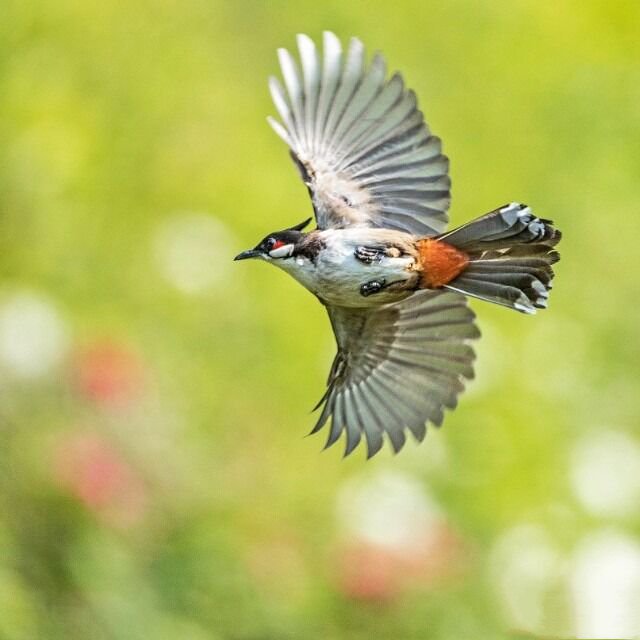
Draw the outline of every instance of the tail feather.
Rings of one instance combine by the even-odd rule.
[[[493,248],[504,248],[506,238],[512,245],[517,244],[537,242],[553,246],[560,240],[561,235],[559,231],[552,227],[552,221],[537,218],[528,206],[520,203],[511,203],[442,235],[438,237],[461,249],[472,249],[479,245],[485,250]]]
[[[549,259],[541,258],[534,258],[530,259],[520,258],[510,258],[510,253],[499,258],[475,260],[469,263],[464,275],[471,276],[482,279],[498,277],[502,274],[506,273],[510,274],[515,273],[532,276],[536,278],[549,288],[552,288],[552,280],[554,276],[554,272],[551,264],[559,259],[557,253],[554,257],[549,254]]]
[[[468,264],[458,276],[446,284],[447,288],[475,297],[509,307],[525,313],[535,313],[537,309],[546,307],[554,273],[551,265],[558,261],[560,256],[554,248],[561,238],[560,232],[552,226],[552,221],[537,218],[526,205],[512,203],[438,237],[466,253],[469,259]]]
[[[462,276],[446,287],[474,297],[512,308],[525,313],[535,313],[537,308],[547,308],[548,289],[536,278],[520,279],[515,275],[513,284],[504,281],[500,282],[497,278],[490,280]]]

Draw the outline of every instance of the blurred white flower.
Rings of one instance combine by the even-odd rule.
[[[199,213],[176,214],[162,223],[155,233],[153,240],[155,256],[162,276],[179,291],[186,294],[199,294],[224,282],[228,275],[235,252],[235,242],[229,230],[218,220],[210,215]]]
[[[5,298],[0,305],[0,362],[15,376],[21,378],[35,378],[46,374],[59,364],[67,351],[69,345],[68,330],[53,302],[43,295],[33,292],[23,291]]]
[[[589,535],[578,548],[575,558],[570,580],[574,618],[574,632],[578,638],[640,638],[640,543],[630,536],[612,531],[601,531]]]
[[[399,549],[408,549],[422,546],[425,542],[425,537],[442,519],[440,510],[421,484],[409,474],[397,472],[385,471],[371,477],[352,480],[343,487],[338,496],[338,515],[342,525],[347,534],[372,544]]]
[[[589,435],[577,443],[572,453],[570,476],[574,492],[586,509],[594,515],[606,517],[636,516],[640,503],[640,443],[625,433],[610,430]]]
[[[349,481],[338,495],[338,515],[342,531],[336,570],[340,590],[349,598],[366,601],[390,601],[414,585],[432,588],[460,575],[466,568],[465,543],[447,521],[446,517],[418,480],[406,473],[384,471],[375,475]]]
[[[545,618],[545,598],[550,588],[557,584],[562,570],[561,557],[544,529],[538,525],[528,524],[521,524],[509,530],[498,539],[491,554],[489,567],[491,580],[502,606],[505,617],[509,623],[517,628],[531,632],[548,631],[548,622]]]

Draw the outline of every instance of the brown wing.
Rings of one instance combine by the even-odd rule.
[[[473,378],[474,352],[468,341],[479,336],[473,313],[467,306],[464,296],[442,290],[430,291],[424,290],[403,301],[376,309],[328,308],[338,347],[328,382],[328,389],[320,403],[323,407],[313,432],[317,431],[332,417],[327,446],[336,442],[342,432],[346,431],[346,456],[354,449],[364,433],[370,458],[381,448],[385,433],[396,453],[405,443],[405,427],[420,441],[425,437],[427,420],[438,426],[442,423],[444,407],[455,408],[458,394],[464,389],[464,380]]]
[[[285,48],[278,51],[285,87],[275,78],[270,79],[271,94],[283,124],[268,118],[278,135],[289,145],[293,157],[310,192],[319,229],[338,228],[355,225],[391,228],[425,236],[443,231],[448,219],[446,214],[450,200],[450,183],[447,158],[441,153],[441,140],[432,135],[417,106],[415,94],[405,88],[402,77],[397,73],[387,80],[385,60],[377,53],[367,68],[365,64],[364,47],[358,39],[351,39],[347,54],[343,56],[341,44],[334,34],[325,31],[323,57],[319,55],[314,43],[305,35],[297,36],[302,71]]]

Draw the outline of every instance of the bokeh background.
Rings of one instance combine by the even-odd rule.
[[[145,1],[3,0],[0,27],[0,630],[1,639],[284,639],[399,638],[444,640],[514,636],[640,637],[640,351],[639,330],[640,4],[586,0],[492,2],[412,0],[398,2],[161,0]],[[272,112],[265,79],[277,70],[275,47],[294,47],[297,31],[319,38],[323,29],[361,37],[371,50],[383,49],[392,69],[401,69],[451,159],[455,225],[511,200],[526,201],[565,232],[550,309],[532,318],[472,301],[481,327],[476,378],[442,430],[431,430],[423,444],[365,461],[364,449],[344,460],[339,446],[322,453],[323,437],[303,438],[314,422],[309,411],[321,394],[334,347],[328,320],[315,299],[284,274],[259,263],[232,263],[232,257],[270,232],[300,221],[311,212],[306,193],[281,143],[264,122]]]

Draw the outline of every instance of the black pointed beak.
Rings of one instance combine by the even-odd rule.
[[[234,258],[235,261],[248,259],[258,257],[262,254],[260,251],[255,249],[251,249],[242,252]]]

